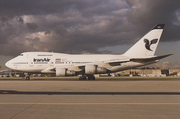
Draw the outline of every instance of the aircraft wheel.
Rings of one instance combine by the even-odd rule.
[[[91,80],[91,77],[88,77],[88,80]]]
[[[95,76],[94,77],[93,75],[92,80],[95,80]]]
[[[88,76],[88,80],[95,80],[95,78],[93,74],[92,76]]]
[[[83,80],[86,80],[86,76],[83,76]]]
[[[26,76],[26,80],[30,80],[30,76]]]
[[[81,76],[80,75],[79,80],[86,80],[86,76]]]

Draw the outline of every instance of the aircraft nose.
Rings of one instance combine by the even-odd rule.
[[[11,68],[10,65],[10,61],[9,61],[5,63],[5,66],[9,68]]]

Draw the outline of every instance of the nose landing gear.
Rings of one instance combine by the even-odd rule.
[[[26,73],[24,73],[25,77],[26,80],[30,80],[30,74]]]
[[[25,75],[26,80],[30,80],[30,75],[26,76]]]

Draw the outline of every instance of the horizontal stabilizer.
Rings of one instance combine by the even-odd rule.
[[[148,62],[162,59],[171,55],[174,55],[172,54],[169,54],[165,55],[159,56],[148,58],[136,58],[130,59],[130,61],[137,62]]]

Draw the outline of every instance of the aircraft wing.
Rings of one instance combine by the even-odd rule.
[[[129,60],[131,59],[126,59],[120,60],[121,59],[117,60],[106,61],[103,63],[107,63],[111,66],[116,66],[121,64],[119,63],[123,63],[131,61]]]
[[[137,58],[127,59],[129,58],[125,59],[117,59],[106,61],[99,62],[95,63],[88,63],[94,65],[98,65],[103,64],[107,66],[107,65],[110,66],[115,66],[120,65],[120,63],[130,62],[130,61],[142,63],[147,62],[158,60],[160,60],[161,59],[169,56],[173,54],[168,54],[166,55],[158,56],[147,58]],[[78,64],[74,65],[68,64],[70,65],[66,65],[60,66],[60,68],[64,68],[69,70],[73,70],[74,71],[79,72],[85,69],[85,66],[88,64]],[[54,73],[56,71],[56,67],[49,67],[41,71],[43,73]]]
[[[85,65],[81,64],[83,65],[76,65],[78,66],[72,65],[65,65],[59,67],[64,68],[66,69],[67,67],[68,70],[81,71],[84,69]],[[55,73],[56,69],[56,67],[49,67],[41,71],[43,73]]]
[[[64,68],[70,70],[77,71],[78,72],[84,70],[86,65],[90,64],[95,65],[103,65],[101,64],[108,66],[106,65],[111,66],[116,66],[121,64],[119,63],[123,63],[131,61],[129,60],[131,59],[127,59],[119,60],[121,59],[117,59],[113,60],[105,61],[92,63],[84,64],[79,64],[71,65],[73,64],[65,65],[60,66],[60,68]],[[43,73],[54,73],[56,71],[56,67],[49,67],[41,71]]]
[[[147,62],[152,61],[159,60],[163,58],[167,57],[171,55],[174,55],[172,54],[166,54],[168,55],[157,56],[149,58],[134,58],[130,59],[130,61],[137,62],[142,62],[140,63],[144,62]]]
[[[174,55],[172,54],[168,54],[166,55],[158,56],[147,58],[139,58],[125,59],[121,59],[123,60],[119,59],[115,60],[105,61],[103,62],[109,64],[111,66],[116,66],[121,64],[119,63],[124,63],[132,61],[135,62],[146,62],[158,60],[162,59],[171,55]]]

